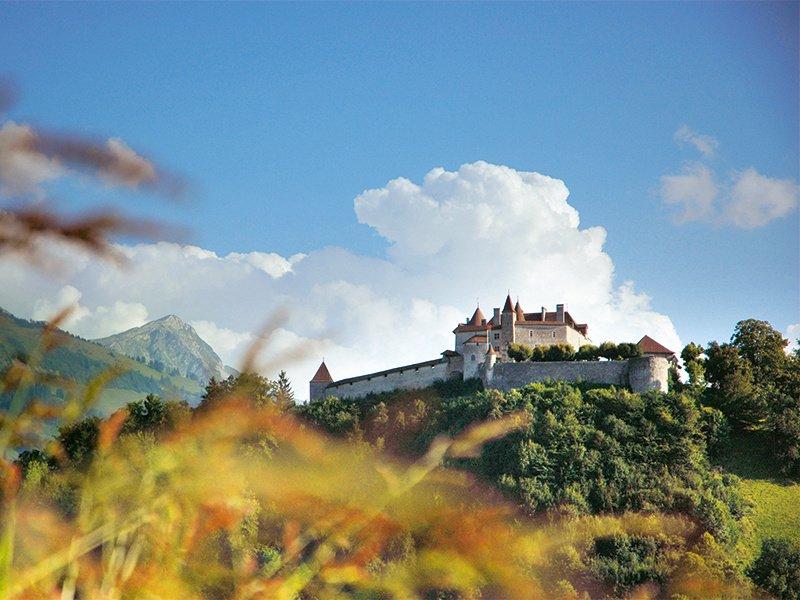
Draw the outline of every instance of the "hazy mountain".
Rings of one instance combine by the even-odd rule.
[[[107,414],[128,402],[140,399],[150,392],[172,399],[181,398],[193,404],[199,401],[204,389],[198,382],[181,376],[168,374],[95,343],[72,335],[63,331],[57,331],[58,344],[44,354],[38,369],[72,379],[79,384],[84,384],[106,371],[112,366],[122,367],[123,372],[102,391],[99,403],[94,408],[98,413]],[[21,319],[0,308],[0,371],[4,370],[14,358],[31,356],[40,345],[43,323]],[[39,385],[30,393],[42,399],[57,400],[63,397],[65,390]],[[0,396],[0,405],[8,399]]]
[[[156,369],[169,374],[183,376],[205,385],[211,377],[226,378],[229,374],[218,355],[197,333],[192,326],[174,315],[169,315],[139,327],[107,337],[95,340],[99,344],[132,358],[146,363]]]

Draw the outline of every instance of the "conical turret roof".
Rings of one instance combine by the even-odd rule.
[[[525,315],[518,299],[515,306],[515,309],[517,321],[524,321],[525,319]]]
[[[514,306],[511,299],[510,294],[509,294],[506,299],[502,312],[514,312]]]
[[[323,359],[320,365],[316,372],[311,381],[314,382],[332,382],[333,380],[327,367]]]
[[[485,317],[479,307],[477,307],[473,315],[467,324],[471,326],[476,326],[480,325],[485,321]]]
[[[490,344],[488,351],[487,349],[486,355],[496,355],[499,354],[495,351],[493,346],[491,345]]]

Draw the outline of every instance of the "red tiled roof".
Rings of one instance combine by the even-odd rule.
[[[506,299],[502,312],[514,312],[514,307],[509,293]]]
[[[637,343],[638,348],[641,350],[642,354],[657,354],[674,355],[673,351],[667,348],[650,337],[646,335]]]
[[[315,374],[312,378],[311,382],[332,382],[333,380],[327,367],[323,361],[320,365]]]
[[[490,344],[488,351],[487,349],[486,355],[496,355],[499,354],[495,351],[493,346],[491,345]]]
[[[479,307],[477,307],[472,317],[467,324],[473,326],[481,325],[485,322],[485,318]]]
[[[495,328],[491,323],[488,323],[480,325],[472,325],[461,323],[453,330],[453,333],[467,332],[474,331],[483,331]]]

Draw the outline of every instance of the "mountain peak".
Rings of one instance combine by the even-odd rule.
[[[188,326],[188,324],[175,314],[170,314],[150,322],[148,325],[157,324],[155,323],[174,326]]]
[[[144,362],[167,374],[177,374],[205,384],[211,377],[223,378],[227,376],[224,365],[219,357],[214,351],[197,333],[192,326],[173,313],[135,328],[94,341],[120,353]]]

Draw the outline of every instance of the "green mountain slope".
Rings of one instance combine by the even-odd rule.
[[[99,344],[119,353],[146,363],[164,372],[185,377],[204,384],[213,376],[219,379],[227,377],[225,368],[220,358],[214,351],[196,332],[193,327],[173,314],[112,336],[94,340]]]
[[[197,381],[180,376],[165,373],[90,341],[85,340],[62,331],[57,331],[58,345],[44,354],[40,369],[72,379],[78,384],[84,384],[113,366],[121,368],[123,372],[101,393],[100,401],[93,410],[101,414],[107,414],[128,402],[140,398],[149,393],[155,393],[168,398],[182,398],[193,404],[198,402],[204,387]],[[31,355],[40,345],[43,323],[23,320],[0,308],[0,369],[5,369],[15,357]],[[63,397],[63,391],[54,389],[38,388],[35,394],[46,399],[57,399]],[[0,404],[6,400],[0,396]]]

